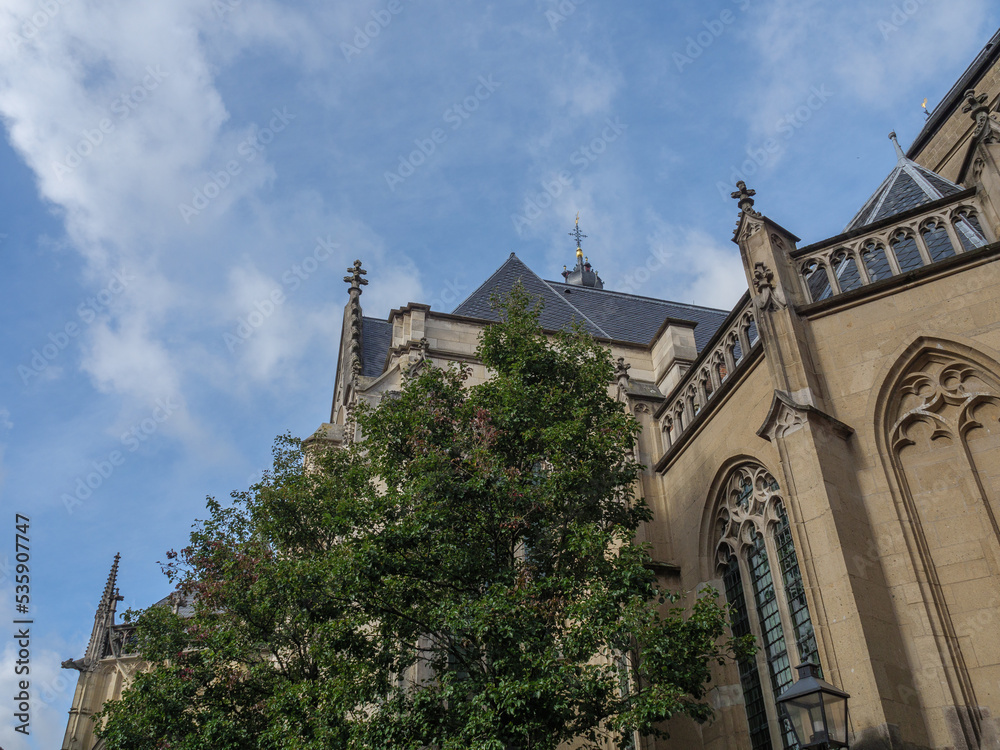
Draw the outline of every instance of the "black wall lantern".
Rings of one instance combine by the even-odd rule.
[[[781,717],[787,721],[795,733],[799,748],[803,750],[831,750],[835,748],[848,748],[848,702],[849,694],[815,676],[816,665],[810,662],[797,666],[798,678],[776,701]]]

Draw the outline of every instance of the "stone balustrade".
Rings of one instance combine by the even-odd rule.
[[[660,415],[660,425],[663,438],[663,450],[669,449],[692,423],[696,416],[710,401],[723,385],[731,379],[749,359],[748,355],[761,345],[751,298],[747,293],[740,301],[720,330],[712,339],[668,397],[669,407]]]
[[[984,246],[994,241],[980,220],[981,208],[974,190],[967,190],[955,195],[898,215],[873,225],[869,231],[862,229],[799,249],[791,254],[807,302],[818,302]]]

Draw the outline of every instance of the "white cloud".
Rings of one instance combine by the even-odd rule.
[[[121,410],[103,429],[113,435],[147,415],[159,398],[185,403],[185,395],[201,382],[228,391],[267,383],[305,354],[311,342],[337,337],[340,316],[306,298],[286,304],[240,351],[242,370],[236,371],[222,341],[222,332],[252,311],[261,279],[253,280],[251,257],[288,257],[290,263],[301,253],[289,240],[316,226],[319,233],[334,228],[345,248],[350,244],[373,259],[381,254],[380,241],[361,222],[336,216],[313,195],[299,195],[290,203],[246,206],[274,183],[278,173],[262,142],[295,138],[296,114],[280,99],[248,107],[240,122],[233,122],[216,78],[246,50],[267,47],[271,53],[312,71],[340,52],[327,43],[330,36],[343,37],[369,5],[304,13],[275,2],[176,0],[137,5],[122,1],[57,0],[41,27],[25,32],[40,13],[33,0],[12,0],[0,7],[0,109],[11,143],[34,173],[40,195],[60,211],[73,247],[87,260],[82,274],[92,294],[105,288],[115,273],[124,271],[131,280],[83,327],[81,368],[99,391],[117,397]],[[208,427],[195,424],[185,405],[164,426],[165,433],[204,447]],[[346,248],[320,274],[327,278],[346,259]],[[218,292],[228,280],[231,292],[220,302]],[[50,365],[44,377],[58,377],[60,370]],[[242,258],[226,257],[239,246]],[[420,289],[411,272],[409,288]]]
[[[646,243],[647,252],[643,257],[635,258],[630,266],[623,265],[616,285],[610,286],[644,295],[730,310],[747,289],[745,276],[737,247],[699,229],[671,224],[655,216],[652,220],[655,230]]]

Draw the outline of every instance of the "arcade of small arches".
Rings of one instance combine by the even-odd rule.
[[[914,218],[908,222],[831,247],[824,247],[809,253],[799,264],[799,274],[806,297],[812,303],[844,293],[980,248],[991,242],[979,220],[977,208],[967,201],[952,207],[946,207]]]

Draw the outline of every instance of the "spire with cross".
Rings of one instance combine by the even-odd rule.
[[[592,268],[588,258],[584,257],[582,249],[582,240],[588,236],[581,232],[579,225],[579,211],[576,216],[575,229],[568,234],[576,240],[576,265],[572,271],[566,270],[565,265],[562,274],[567,283],[577,285],[603,289],[603,282]]]
[[[575,225],[575,229],[568,234],[576,239],[578,257],[582,255],[581,240],[587,237],[587,235],[581,233],[579,226],[579,212],[577,212]]]
[[[355,260],[353,266],[346,269],[350,275],[344,277],[344,281],[350,284],[349,294],[353,297],[356,291],[359,296],[361,293],[361,287],[369,283],[367,279],[361,278],[368,273],[362,268],[362,264],[360,260]]]

